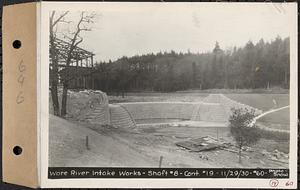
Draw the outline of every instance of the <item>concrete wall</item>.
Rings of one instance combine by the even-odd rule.
[[[177,119],[199,121],[223,122],[227,122],[231,114],[231,108],[238,108],[245,107],[249,109],[254,109],[257,114],[261,113],[261,111],[252,107],[232,100],[228,98],[222,94],[212,94],[207,97],[201,102],[140,102],[120,103],[117,105],[122,105],[129,112],[131,116],[134,120],[151,119]]]
[[[100,98],[99,103],[92,114],[90,114],[91,119],[89,120],[91,123],[106,124],[110,124],[116,127],[135,127],[136,125],[135,120],[152,119],[176,119],[198,121],[223,122],[227,122],[231,114],[231,108],[246,107],[251,109],[253,107],[239,103],[228,98],[221,94],[216,94],[210,95],[201,102],[132,102],[128,103],[108,104],[108,100],[105,93],[99,92]],[[254,109],[258,112],[261,111]]]
[[[227,122],[228,120],[228,116],[225,111],[224,106],[218,103],[191,102],[135,102],[133,103],[122,103],[118,104],[125,107],[135,120],[148,119],[177,119],[198,121]]]
[[[194,111],[197,107],[197,104],[193,103],[171,102],[135,102],[131,103],[120,103],[117,105],[121,105],[127,109],[135,120],[144,119],[178,119],[187,120],[191,119],[192,115]]]
[[[195,110],[191,119],[191,120],[196,121],[202,121],[219,122],[228,122],[229,115],[226,112],[223,105],[222,105],[218,103],[201,103],[200,105],[199,103],[197,110]]]

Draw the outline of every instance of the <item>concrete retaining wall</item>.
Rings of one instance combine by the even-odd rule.
[[[135,120],[144,119],[178,119],[187,120],[191,119],[194,110],[197,108],[197,104],[188,103],[176,102],[135,102],[133,103],[123,103],[117,104],[124,106],[130,113]]]
[[[134,120],[151,119],[177,119],[198,121],[227,122],[228,120],[228,116],[225,112],[224,106],[218,103],[191,102],[136,102],[132,103],[122,103],[118,104],[125,107],[132,116]]]
[[[239,103],[228,98],[221,94],[216,94],[210,95],[205,98],[203,102],[136,102],[112,104],[108,104],[108,100],[105,93],[99,92],[100,98],[99,104],[94,108],[93,113],[88,114],[87,120],[91,123],[104,124],[110,124],[116,127],[135,127],[136,125],[135,120],[160,119],[174,119],[198,121],[221,122],[227,122],[231,114],[231,108],[233,107],[237,108],[242,107],[246,107],[250,109],[254,109],[250,106]],[[255,110],[258,114],[262,111],[255,109]]]
[[[134,120],[151,119],[177,119],[197,121],[223,122],[227,122],[231,114],[231,108],[238,108],[245,107],[249,109],[254,109],[257,114],[261,114],[261,110],[256,109],[252,107],[232,100],[228,98],[222,94],[212,94],[207,97],[201,102],[140,102],[120,103],[117,105],[122,105],[131,115]]]

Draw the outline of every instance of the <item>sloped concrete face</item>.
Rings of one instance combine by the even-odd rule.
[[[113,126],[119,128],[132,128],[136,127],[135,121],[134,120],[129,112],[121,105],[109,105],[111,124]]]
[[[117,105],[123,105],[121,106],[125,107],[135,120],[152,119],[173,119],[190,120],[192,116],[193,112],[197,107],[197,104],[193,103],[175,102],[135,102],[131,103],[121,103]]]
[[[210,95],[205,98],[204,98],[203,102],[212,103],[217,103],[221,105],[223,109],[226,116],[226,120],[228,121],[228,119],[231,114],[231,109],[234,108],[246,108],[250,110],[252,110],[252,108],[257,115],[258,115],[262,113],[262,110],[257,109],[245,104],[240,103],[229,98],[222,94],[210,94]]]
[[[197,110],[195,110],[191,119],[193,121],[201,121],[218,122],[228,122],[228,120],[229,116],[226,113],[224,106],[218,103],[201,103],[200,105],[199,103]]]
[[[176,119],[180,120],[203,121],[212,122],[227,123],[231,114],[231,108],[243,108],[254,109],[257,114],[261,113],[261,111],[252,107],[232,100],[228,98],[222,94],[212,94],[207,97],[201,102],[140,102],[120,103],[116,105],[123,107],[126,110],[128,117],[134,121],[140,120],[155,119]],[[120,117],[125,121],[124,117],[125,113]],[[116,114],[112,117],[118,116]]]
[[[198,121],[221,122],[227,122],[229,117],[226,111],[224,106],[219,103],[194,102],[134,102],[132,103],[122,103],[118,104],[126,108],[131,115],[134,120],[155,119],[172,119],[185,120]]]
[[[191,102],[135,102],[133,103],[123,103],[119,104],[126,108],[132,116],[134,120],[155,119],[173,119],[184,120],[199,121],[222,122],[228,122],[228,117],[225,111],[224,106],[218,103]]]
[[[196,121],[214,122],[223,123],[227,123],[229,118],[231,114],[231,108],[237,108],[246,107],[250,109],[254,109],[256,113],[260,113],[261,111],[251,107],[247,105],[242,104],[232,100],[221,94],[214,94],[210,95],[203,100],[203,102],[136,102],[112,104],[109,104],[106,94],[100,91],[96,91],[95,93],[99,93],[99,105],[95,108],[93,113],[90,116],[90,123],[101,124],[109,124],[117,127],[132,128],[136,127],[136,123],[138,120],[165,119],[172,119]]]

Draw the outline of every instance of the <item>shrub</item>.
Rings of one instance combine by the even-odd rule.
[[[256,125],[249,125],[257,115],[256,116],[255,111],[254,109],[242,108],[233,108],[231,109],[232,113],[229,118],[230,127],[230,131],[236,142],[239,149],[239,163],[241,163],[241,158],[242,148],[245,146],[249,146],[254,144],[261,138],[260,131]]]

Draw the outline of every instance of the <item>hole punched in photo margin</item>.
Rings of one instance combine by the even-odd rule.
[[[15,146],[13,149],[13,153],[16,155],[20,155],[22,152],[22,148],[19,146]]]
[[[14,40],[12,45],[14,45],[12,46],[16,49],[19,49],[21,46],[21,41],[19,40]]]

